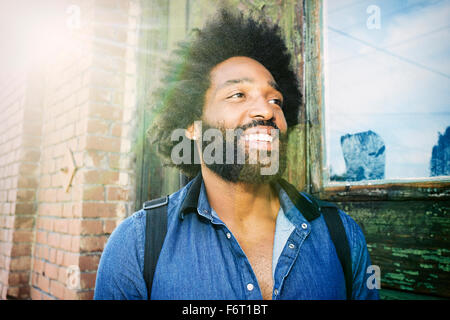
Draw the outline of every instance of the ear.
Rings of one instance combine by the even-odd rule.
[[[195,127],[193,122],[190,126],[189,125],[185,131],[185,133],[186,137],[190,139],[191,140],[196,140],[197,137],[195,135]]]

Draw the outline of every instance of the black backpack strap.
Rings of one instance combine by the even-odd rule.
[[[307,199],[304,195],[300,194],[296,187],[291,184],[283,179],[278,179],[278,183],[281,187],[286,193],[294,205],[302,214],[308,221],[312,221],[320,216],[320,212],[319,207],[316,201],[311,201],[312,199]],[[311,196],[307,198],[312,198]]]
[[[319,206],[322,213],[330,234],[332,240],[334,245],[344,273],[346,286],[347,300],[351,300],[352,294],[352,285],[353,281],[351,257],[351,253],[349,244],[348,240],[343,223],[339,215],[338,208],[337,206],[331,203],[316,200]]]
[[[165,197],[145,202],[143,208],[146,212],[146,225],[145,242],[144,265],[143,275],[146,283],[148,294],[148,300],[151,296],[152,284],[157,262],[167,231],[167,218],[168,196]]]

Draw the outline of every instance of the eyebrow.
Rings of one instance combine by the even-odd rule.
[[[245,78],[231,79],[226,81],[218,86],[215,91],[217,91],[225,87],[235,84],[247,82],[251,83],[255,83],[253,79],[244,77]],[[281,92],[281,91],[277,83],[276,82],[271,80],[272,81],[268,81],[268,83],[270,86],[276,90]]]

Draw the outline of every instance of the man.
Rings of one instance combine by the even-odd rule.
[[[299,209],[280,179],[285,163],[285,147],[288,127],[296,124],[301,97],[296,77],[290,66],[290,56],[280,34],[279,28],[263,21],[232,14],[224,10],[189,42],[182,44],[177,52],[179,60],[172,62],[159,95],[159,115],[152,126],[151,133],[161,155],[189,175],[195,177],[189,184],[169,197],[167,212],[168,228],[155,271],[151,292],[147,292],[143,274],[146,231],[146,212],[141,210],[123,221],[112,234],[102,255],[97,276],[95,299],[171,299],[346,299],[346,285],[342,268],[325,222],[318,209],[312,206],[313,198],[296,191],[306,204]],[[351,256],[351,299],[377,299],[379,294],[366,285],[370,261],[364,237],[358,225],[343,212],[339,211],[348,240]],[[191,143],[178,157],[173,151],[180,142],[173,138],[173,131],[181,128]],[[205,130],[213,129],[222,134],[207,140]],[[315,218],[308,221],[305,217],[306,211],[314,211]],[[265,169],[276,168],[275,172],[261,174]],[[224,158],[229,161],[210,161]],[[231,136],[227,135],[231,129],[235,134]]]

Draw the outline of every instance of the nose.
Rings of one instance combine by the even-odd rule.
[[[250,114],[249,114],[252,119],[263,120],[269,120],[273,119],[274,115],[274,112],[272,104],[271,104],[262,97],[261,97],[255,101],[251,109],[250,110]]]

